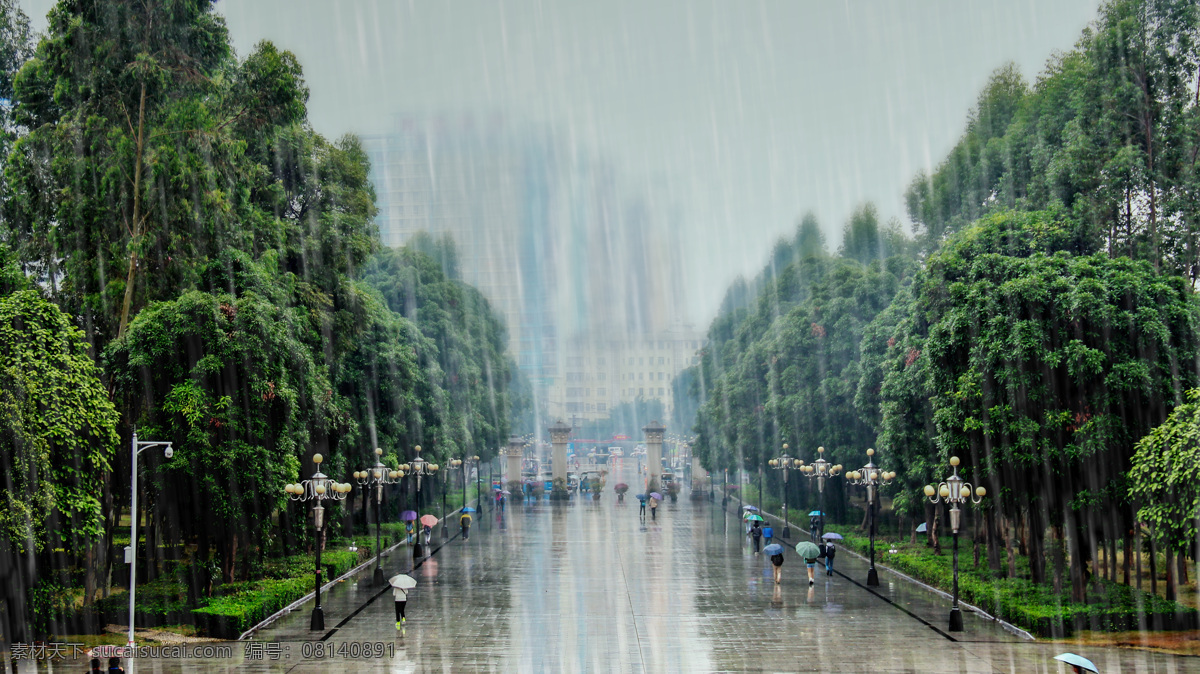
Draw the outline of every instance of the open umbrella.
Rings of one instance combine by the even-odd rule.
[[[843,536],[836,533],[831,532],[823,534],[822,538],[826,540],[842,540]]]
[[[752,505],[744,505],[742,508],[743,510],[753,512],[758,512],[759,510],[760,509]]]
[[[921,533],[926,533],[927,531],[927,523],[923,522],[916,528],[916,532]]]
[[[646,498],[646,494],[642,493],[644,494],[638,494],[634,497],[640,500],[645,500]]]
[[[500,492],[504,495],[511,495],[511,492],[508,490],[503,490]]]
[[[477,511],[472,507],[466,506],[468,507],[463,507],[461,510],[462,513],[474,513]]]
[[[761,516],[755,514],[751,514],[746,517],[746,521],[765,521]]]
[[[660,501],[664,499],[663,498],[661,494],[657,492],[652,492],[648,495],[652,498]]]
[[[439,520],[437,517],[430,514],[427,514],[420,517],[420,523],[425,526],[432,527],[436,525]]]
[[[390,586],[406,590],[416,587],[417,583],[413,578],[405,574],[399,574],[388,579]]]
[[[1098,672],[1096,665],[1089,660],[1078,655],[1069,652],[1055,656],[1054,659],[1061,661],[1069,665],[1079,667],[1087,671]]]
[[[815,559],[819,556],[821,552],[818,546],[810,541],[801,541],[795,548],[798,554],[805,559]]]
[[[815,511],[811,511],[808,515],[811,517],[820,516],[825,516],[823,515],[825,514],[818,510],[813,510]]]
[[[628,485],[622,482],[615,485],[614,489],[628,489]]]
[[[400,519],[403,521],[415,521],[417,518],[417,513],[414,511],[406,510],[401,513]]]
[[[784,549],[783,546],[777,543],[773,543],[768,545],[763,548],[763,552],[768,555],[782,554]]]

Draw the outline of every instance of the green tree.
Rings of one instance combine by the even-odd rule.
[[[35,618],[26,605],[27,592],[43,577],[50,576],[63,556],[76,564],[94,552],[94,544],[101,534],[101,487],[118,441],[116,431],[117,415],[99,379],[99,375],[80,330],[72,325],[70,318],[33,290],[22,290],[0,297],[0,485],[0,581],[5,591],[10,641],[30,638],[29,625]],[[94,579],[86,587],[85,600],[90,603]],[[53,555],[53,548],[64,548],[65,556]]]
[[[1175,599],[1176,581],[1170,558],[1172,554],[1184,555],[1192,551],[1198,537],[1198,523],[1200,519],[1200,390],[1194,389],[1187,392],[1187,402],[1176,407],[1166,421],[1137,442],[1130,472],[1129,496],[1138,506],[1137,519],[1149,525],[1151,534],[1168,553],[1167,570],[1167,599]]]

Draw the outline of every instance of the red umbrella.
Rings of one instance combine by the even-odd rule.
[[[420,517],[420,523],[425,526],[432,527],[436,525],[439,521],[437,517],[430,514],[426,514]]]

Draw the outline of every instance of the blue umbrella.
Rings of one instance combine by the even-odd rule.
[[[1079,667],[1087,671],[1098,672],[1096,665],[1089,660],[1078,655],[1069,652],[1055,656],[1054,659],[1058,660],[1070,665]]]
[[[773,543],[768,545],[763,548],[763,552],[768,555],[782,554],[783,550],[783,546],[777,543]]]
[[[638,494],[637,493],[636,498],[640,500],[644,500],[646,499],[646,495],[644,493],[642,494]]]
[[[822,538],[826,540],[842,540],[843,536],[836,533],[831,532],[823,534]]]
[[[473,513],[477,511],[473,508],[469,507],[465,507],[460,511],[463,513]]]
[[[746,505],[741,508],[744,510],[754,512],[758,512],[759,510],[760,509],[752,505]]]
[[[810,518],[811,517],[820,516],[825,516],[823,515],[825,514],[818,510],[814,510],[809,513]]]
[[[923,522],[916,528],[916,532],[921,533],[925,533],[927,530],[927,523]]]

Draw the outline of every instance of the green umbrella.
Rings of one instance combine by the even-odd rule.
[[[806,559],[816,559],[820,554],[820,550],[817,545],[809,541],[803,541],[796,545],[796,552],[802,557]]]
[[[752,514],[747,517],[746,516],[746,521],[764,521],[762,517],[758,515],[754,515]]]

